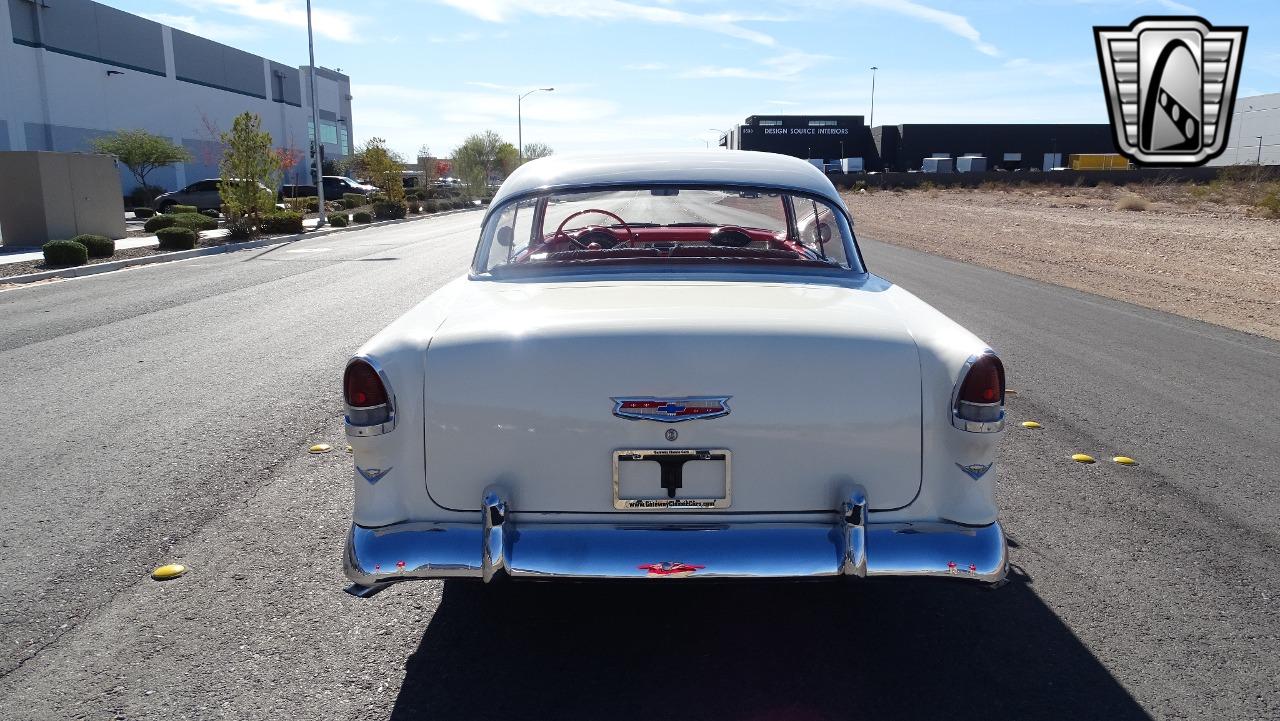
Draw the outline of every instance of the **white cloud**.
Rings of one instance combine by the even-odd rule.
[[[140,15],[154,21],[186,32],[229,44],[259,38],[263,36],[261,29],[250,25],[234,25],[208,22],[189,15],[176,15],[161,13],[140,13]]]
[[[970,41],[979,52],[992,56],[997,56],[1001,53],[995,46],[983,41],[977,29],[962,15],[926,6],[910,0],[851,0],[851,4],[875,8],[904,15],[937,25],[951,33]]]
[[[744,27],[741,22],[781,19],[761,16],[743,16],[727,13],[697,14],[671,8],[640,4],[618,0],[436,0],[440,3],[488,22],[503,23],[525,14],[547,17],[555,17],[602,21],[639,21],[657,24],[682,26],[720,34],[767,46],[776,45],[775,39],[768,34]]]
[[[793,51],[761,61],[761,67],[754,68],[707,66],[694,67],[681,73],[680,78],[728,78],[774,80],[787,80],[792,79],[815,66],[832,59],[828,56]]]
[[[201,11],[214,10],[251,19],[305,29],[307,21],[305,2],[301,0],[180,0],[184,5]],[[359,39],[357,29],[362,21],[358,15],[341,11],[313,7],[312,15],[314,34],[344,42],[353,42]]]
[[[791,2],[809,7],[810,11],[835,8],[869,8],[902,15],[935,25],[970,42],[981,53],[994,57],[1000,55],[1000,51],[992,44],[983,40],[980,33],[965,16],[955,13],[934,8],[912,0],[790,0]]]
[[[1156,0],[1161,5],[1171,11],[1187,15],[1199,15],[1199,12],[1190,6],[1171,0]]]

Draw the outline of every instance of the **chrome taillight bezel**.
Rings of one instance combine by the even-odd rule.
[[[347,404],[345,389],[343,393],[344,407],[344,426],[347,436],[364,437],[381,435],[393,431],[397,421],[397,404],[394,390],[384,369],[376,360],[368,356],[358,355],[350,358],[344,369],[344,377],[347,370],[352,364],[359,362],[365,363],[374,370],[382,384],[387,398],[386,404],[358,407]],[[385,408],[385,419],[372,422],[361,422],[369,420],[368,415],[379,414]]]
[[[1004,430],[1006,416],[1004,403],[1005,389],[1001,387],[1001,398],[999,402],[985,404],[968,402],[962,402],[959,397],[963,385],[971,369],[981,358],[989,356],[999,361],[998,355],[992,349],[987,349],[981,353],[970,356],[963,365],[954,383],[949,406],[949,412],[952,425],[960,430],[973,433],[994,433]],[[980,418],[969,418],[961,415],[961,404],[967,409],[976,409]]]

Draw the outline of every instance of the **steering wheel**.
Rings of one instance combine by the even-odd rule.
[[[566,217],[560,224],[553,235],[552,240],[562,237],[566,238],[576,246],[582,249],[589,249],[589,244],[582,243],[576,238],[564,232],[565,226],[576,217],[592,213],[604,215],[616,220],[627,232],[626,243],[634,243],[636,239],[633,231],[621,217],[609,211],[591,208],[575,212]],[[589,226],[588,231],[603,231],[613,235],[612,230],[601,226]]]

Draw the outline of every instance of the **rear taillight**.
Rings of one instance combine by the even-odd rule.
[[[967,372],[961,380],[955,396],[952,423],[963,430],[975,432],[994,432],[1002,429],[1004,416],[1005,373],[1002,362],[993,354],[988,353],[977,357],[969,364]]]
[[[346,368],[343,385],[344,397],[347,407],[347,425],[352,426],[379,426],[391,420],[393,411],[387,390],[380,374],[368,361],[358,359],[352,361]]]

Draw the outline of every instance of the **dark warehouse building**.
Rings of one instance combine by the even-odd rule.
[[[988,169],[1040,169],[1067,165],[1072,154],[1104,154],[1116,152],[1110,126],[1106,124],[908,124],[867,127],[862,116],[750,116],[740,125],[735,126],[720,142],[726,148],[780,153],[804,159],[823,160],[831,167],[844,158],[861,158],[864,169],[870,171],[896,171],[919,170],[927,157],[975,155],[986,157]]]
[[[986,157],[989,169],[1002,168],[1008,170],[1065,166],[1070,155],[1117,153],[1110,126],[1106,124],[904,124],[893,126],[882,126],[872,129],[871,134],[877,156],[874,169],[903,171],[921,168],[924,158],[946,154],[952,157],[975,155]]]

